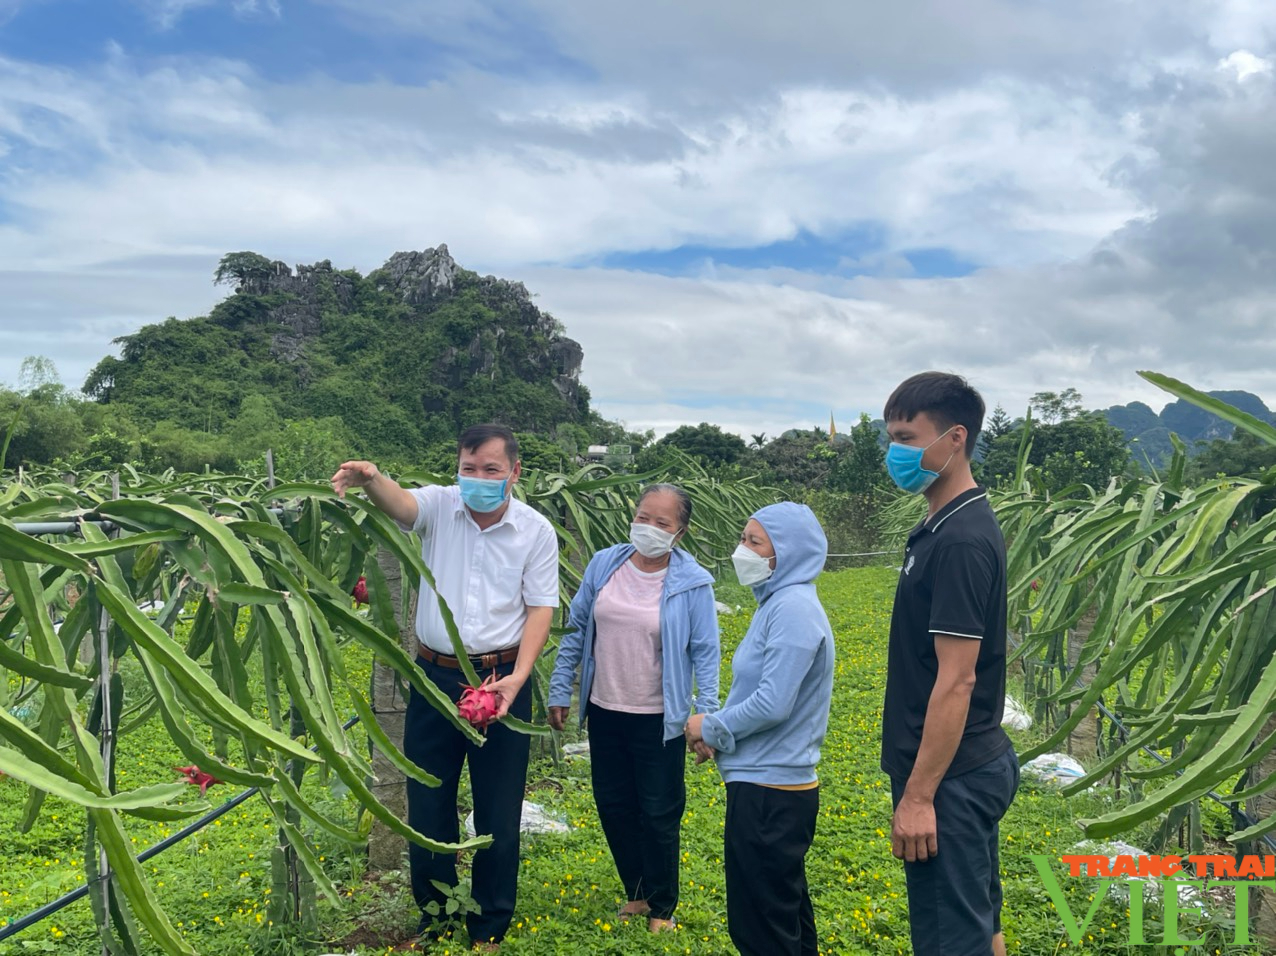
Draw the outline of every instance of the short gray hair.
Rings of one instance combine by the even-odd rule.
[[[679,486],[669,483],[655,483],[644,487],[637,501],[636,508],[641,507],[642,503],[649,495],[657,493],[669,493],[674,495],[679,502],[678,516],[681,527],[685,529],[689,527],[692,511],[692,500],[687,492]]]

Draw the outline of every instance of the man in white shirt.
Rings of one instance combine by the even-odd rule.
[[[405,530],[420,533],[423,558],[455,619],[465,650],[480,674],[494,673],[498,679],[489,686],[499,697],[498,714],[531,719],[531,670],[546,641],[554,609],[558,605],[557,540],[549,521],[510,494],[521,473],[517,442],[509,428],[482,424],[465,430],[458,441],[458,484],[406,490],[382,474],[370,461],[345,461],[331,480],[337,493],[361,486],[371,501]],[[477,833],[492,833],[493,845],[474,854],[471,895],[482,911],[466,918],[471,941],[487,951],[494,951],[508,929],[515,906],[519,855],[519,828],[529,754],[529,737],[500,724],[490,725],[484,746],[473,745],[438,711],[413,689],[405,718],[404,752],[414,762],[443,781],[437,789],[407,780],[408,824],[431,839],[453,843],[459,838],[457,792],[462,764],[468,759]],[[464,684],[451,640],[445,631],[436,594],[422,581],[416,621],[419,650],[417,665],[455,703]],[[424,911],[429,902],[446,902],[431,880],[453,887],[457,882],[454,855],[432,853],[413,843],[408,844],[413,894],[422,911],[421,929],[428,937],[432,917]]]

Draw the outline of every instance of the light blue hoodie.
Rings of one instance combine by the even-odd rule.
[[[714,579],[687,551],[673,549],[660,600],[664,734],[665,741],[681,736],[693,704],[692,685],[693,673],[697,692],[693,702],[698,713],[710,713],[718,708],[720,657],[719,631],[712,585]],[[595,627],[594,606],[598,595],[610,578],[636,552],[633,544],[623,543],[597,552],[586,568],[581,585],[571,603],[567,631],[560,641],[549,687],[548,706],[570,707],[573,682],[578,666],[581,670],[579,719],[583,726],[595,669],[594,650]]]
[[[817,519],[808,506],[787,502],[764,507],[752,516],[768,534],[776,552],[776,566],[771,577],[752,588],[760,605],[732,660],[732,685],[724,708],[704,719],[701,731],[706,742],[717,751],[717,766],[724,782],[793,785],[815,782],[821,744],[826,734],[832,690],[835,652],[831,627],[812,583],[822,570],[827,556],[827,540]]]

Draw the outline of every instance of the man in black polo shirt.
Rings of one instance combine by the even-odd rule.
[[[929,515],[910,533],[892,613],[882,739],[882,769],[891,777],[893,802],[892,851],[905,865],[913,950],[922,956],[1003,956],[997,827],[1018,785],[1018,760],[1001,725],[1005,688],[1007,598],[1005,543],[985,492],[972,478],[970,460],[986,409],[982,397],[959,376],[929,371],[903,381],[886,403],[884,416],[891,441],[886,468],[901,490],[926,496]]]

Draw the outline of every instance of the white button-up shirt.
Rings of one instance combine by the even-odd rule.
[[[457,486],[430,486],[410,490],[418,505],[417,519],[410,529],[421,535],[423,559],[435,577],[439,592],[452,612],[467,653],[474,656],[515,646],[520,642],[529,607],[558,607],[558,545],[553,528],[541,514],[514,498],[499,522],[481,530],[462,502]],[[422,580],[416,616],[416,633],[421,643],[437,653],[452,655],[456,653],[444,626],[435,592]]]

